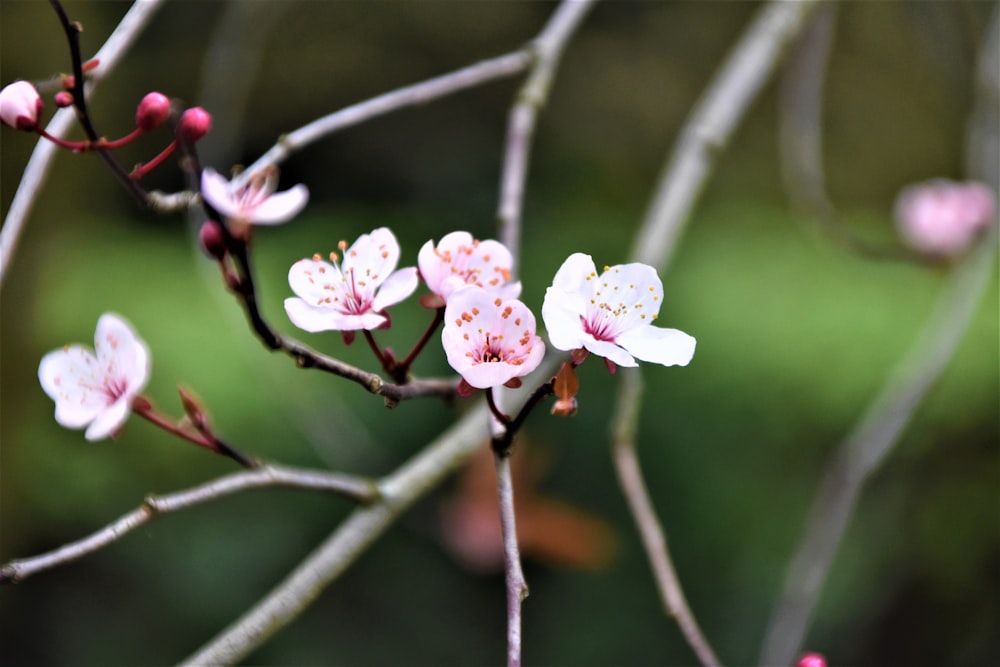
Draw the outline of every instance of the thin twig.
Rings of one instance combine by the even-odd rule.
[[[739,122],[770,76],[790,42],[799,34],[819,0],[792,2],[773,0],[759,11],[695,107],[685,124],[673,153],[665,168],[631,253],[633,260],[656,266],[665,273],[695,202],[707,180],[716,157],[727,144]],[[622,487],[645,545],[667,614],[676,620],[689,645],[705,667],[719,664],[709,644],[702,634],[684,596],[667,548],[665,536],[643,480],[633,433],[641,406],[642,390],[638,377],[626,373],[619,387],[617,417],[614,423],[613,458]]]
[[[535,59],[535,64],[527,80],[520,90],[509,115],[506,145],[501,180],[498,213],[499,239],[511,253],[513,259],[512,274],[515,274],[520,255],[521,219],[532,137],[538,113],[545,104],[561,57],[569,38],[596,0],[566,0],[558,8],[542,32],[532,43]]]
[[[484,405],[472,410],[395,472],[378,484],[382,497],[370,505],[356,510],[336,531],[266,596],[183,664],[187,665],[232,664],[244,658],[306,609],[322,590],[341,574],[413,504],[466,462],[477,448],[485,445],[490,436],[487,426],[488,413]],[[539,378],[554,372],[556,358],[545,360],[536,373]]]
[[[0,286],[12,263],[17,242],[47,176],[58,147],[49,141],[39,139],[27,164],[0,231]],[[100,66],[90,74],[86,86],[86,95],[91,100],[100,82],[111,73],[162,4],[162,0],[137,0],[105,43],[93,58],[100,60]],[[67,107],[56,112],[45,129],[50,135],[64,138],[75,121],[75,111]]]
[[[528,587],[525,580],[520,560],[516,526],[512,476],[509,455],[495,450],[494,454],[500,513],[500,518],[504,555],[505,580],[507,593],[507,667],[518,667],[521,663],[522,623],[521,618],[522,601],[528,596]]]
[[[996,222],[965,262],[953,270],[936,306],[910,350],[857,425],[839,447],[820,484],[801,537],[786,574],[782,595],[771,617],[761,651],[761,664],[783,664],[792,660],[802,644],[821,590],[866,482],[888,457],[916,410],[949,363],[969,325],[976,307],[991,279],[997,250],[998,231]],[[983,145],[996,147],[1000,128],[1000,79],[995,66],[1000,57],[1000,8],[995,10],[979,61],[979,86],[976,109],[970,121],[967,150],[971,175],[996,185],[1000,176],[995,150],[982,150]]]
[[[635,446],[635,438],[640,410],[641,373],[639,369],[627,369],[622,374],[615,416],[612,421],[612,453],[619,482],[637,526],[666,611],[677,623],[684,637],[702,665],[706,667],[717,667],[720,663],[702,632],[685,598],[680,581],[670,556],[666,537],[644,482]]]
[[[333,133],[403,108],[420,105],[489,82],[514,75],[524,70],[531,64],[532,57],[526,48],[518,51],[484,61],[429,80],[380,95],[360,103],[345,108],[311,122],[281,137],[279,141],[237,177],[236,182],[240,183],[255,172],[268,166],[280,164],[301,149]]]
[[[352,475],[271,464],[267,464],[258,468],[234,473],[186,490],[162,496],[151,495],[145,498],[141,506],[100,530],[85,538],[39,556],[13,560],[0,567],[0,583],[16,583],[42,571],[74,561],[116,542],[135,529],[162,515],[177,512],[247,489],[275,486],[329,492],[349,498],[363,504],[370,504],[379,498],[378,488],[372,480]]]

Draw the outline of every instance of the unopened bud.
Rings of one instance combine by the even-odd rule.
[[[26,81],[18,81],[4,87],[0,92],[0,120],[4,124],[19,130],[32,131],[38,127],[40,115],[44,105],[41,98],[33,85]]]
[[[826,667],[827,663],[823,655],[818,653],[806,653],[801,656],[796,663],[796,667]]]
[[[144,96],[137,107],[136,118],[136,123],[139,128],[146,132],[154,130],[162,125],[169,118],[170,112],[170,101],[164,94],[157,92],[152,92]]]
[[[67,91],[58,91],[53,97],[55,105],[60,108],[65,108],[71,106],[74,102],[73,95]]]
[[[181,115],[176,130],[176,136],[181,142],[191,144],[198,141],[210,131],[212,123],[211,115],[201,107],[195,107],[185,110]]]
[[[202,226],[199,232],[199,241],[204,251],[211,257],[218,260],[222,260],[226,255],[227,251],[225,237],[220,225],[216,222],[208,219]]]

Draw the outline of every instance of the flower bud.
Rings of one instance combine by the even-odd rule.
[[[40,115],[44,105],[42,100],[34,86],[26,81],[18,81],[4,87],[0,92],[0,120],[4,124],[19,130],[32,131],[38,127]]]
[[[55,104],[58,108],[65,108],[70,106],[75,102],[72,94],[66,91],[58,91],[53,97]]]
[[[796,664],[796,667],[826,667],[827,663],[825,658],[822,654],[816,653],[808,653],[801,655]]]
[[[219,224],[211,220],[207,220],[203,224],[199,232],[199,241],[204,251],[211,257],[218,260],[222,260],[227,253],[225,237]]]
[[[176,130],[176,137],[182,142],[190,144],[196,142],[209,132],[212,122],[211,115],[201,107],[195,107],[185,110],[181,115]]]
[[[161,126],[169,117],[171,109],[169,99],[164,95],[158,92],[150,92],[140,102],[137,108],[136,119],[136,125],[145,132],[154,130]]]

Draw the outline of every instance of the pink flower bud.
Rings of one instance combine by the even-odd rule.
[[[823,655],[818,653],[806,653],[801,656],[796,664],[796,667],[826,667],[827,663]]]
[[[223,259],[227,253],[225,238],[223,232],[218,223],[208,219],[202,226],[199,232],[199,240],[203,249],[209,256],[219,260]]]
[[[211,115],[201,107],[195,107],[185,110],[181,115],[176,130],[176,135],[179,140],[187,144],[195,143],[210,131],[212,122]]]
[[[4,87],[0,92],[0,120],[4,124],[19,130],[32,131],[38,127],[40,115],[44,105],[42,100],[34,86],[26,81],[18,81]]]
[[[53,97],[55,104],[58,108],[65,108],[71,106],[74,102],[73,95],[67,91],[58,91]]]
[[[162,125],[169,117],[171,109],[169,99],[164,95],[158,92],[150,92],[142,99],[137,108],[136,119],[136,123],[139,128],[146,132],[154,130]]]
[[[940,257],[954,256],[966,250],[972,243],[979,232],[993,221],[996,216],[996,199],[990,188],[979,182],[958,183],[946,180],[934,180],[910,186],[903,190],[897,199],[895,210],[899,231],[906,242],[918,252]]]

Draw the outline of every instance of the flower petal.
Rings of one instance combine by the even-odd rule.
[[[584,339],[582,342],[582,346],[592,353],[610,360],[619,366],[626,367],[634,367],[638,365],[636,361],[629,352],[612,342],[599,340],[588,334],[584,334]]]
[[[249,219],[251,223],[261,225],[274,225],[284,223],[296,216],[307,204],[309,195],[308,188],[302,184],[298,184],[288,190],[270,195],[261,203],[253,209]]]
[[[411,295],[417,288],[419,281],[416,267],[407,267],[394,272],[382,283],[372,303],[372,310],[377,312],[402,301]]]
[[[126,393],[131,399],[145,388],[150,371],[150,354],[148,348],[125,319],[113,313],[105,313],[99,319],[95,334],[95,350],[104,373],[118,380],[124,381]]]
[[[567,293],[577,293],[582,291],[587,281],[587,277],[596,275],[596,268],[590,255],[579,253],[574,253],[566,259],[555,275],[553,281],[553,287]]]
[[[203,199],[207,202],[221,215],[227,218],[235,217],[241,212],[231,195],[231,188],[228,180],[211,168],[206,168],[202,170],[201,181],[201,192]]]
[[[549,287],[546,292],[542,308],[542,316],[550,342],[556,349],[567,351],[581,347],[584,339],[584,331],[581,318],[586,311],[586,303],[584,297],[578,293],[570,293],[555,287]]]
[[[368,289],[373,292],[394,270],[398,262],[400,254],[400,248],[395,237],[388,228],[383,227],[374,230],[369,234],[362,234],[345,253],[341,266],[345,275],[349,275],[352,270],[356,280],[365,280],[368,284]]]
[[[61,425],[68,428],[79,428],[93,420],[101,410],[106,407],[107,401],[103,393],[95,390],[101,383],[98,359],[88,350],[77,344],[46,354],[40,363],[38,374],[41,385],[46,394],[56,402],[55,419]]]
[[[122,396],[114,403],[99,413],[85,432],[86,439],[92,441],[100,440],[112,435],[122,426],[129,416],[131,406],[130,397]]]
[[[693,357],[697,339],[681,331],[674,329],[649,326],[634,329],[624,332],[616,341],[639,360],[668,366],[677,365],[687,365]]]
[[[598,279],[599,301],[609,304],[615,313],[614,325],[619,333],[638,326],[648,326],[659,312],[663,295],[662,283],[653,267],[640,263],[631,263],[609,267]]]
[[[386,317],[370,312],[358,315],[346,314],[332,308],[318,307],[312,305],[300,298],[291,297],[286,299],[284,304],[287,315],[294,325],[306,331],[313,333],[322,331],[343,330],[375,329],[386,321]]]
[[[343,282],[343,277],[339,269],[330,263],[321,260],[303,259],[296,262],[290,267],[288,277],[289,285],[294,293],[313,306],[331,297],[334,292],[339,292],[336,288],[338,284]]]

